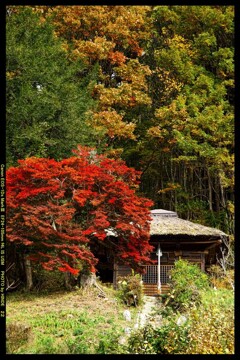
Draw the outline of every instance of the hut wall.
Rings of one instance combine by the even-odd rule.
[[[205,271],[205,254],[200,252],[188,251],[176,251],[174,252],[164,252],[161,258],[161,281],[164,286],[164,290],[167,289],[168,279],[168,273],[173,266],[176,260],[181,259],[187,260],[191,263],[197,264],[201,269],[203,271]],[[143,277],[144,292],[147,294],[154,293],[156,289],[155,289],[157,282],[157,264],[155,265],[147,265],[146,267],[147,273]],[[117,264],[115,261],[114,266],[113,283],[115,290],[117,287],[118,278],[132,274],[132,270],[129,266]]]
[[[115,262],[114,263],[113,279],[113,283],[115,290],[117,287],[117,283],[120,277],[126,276],[131,274],[132,272],[132,270],[130,266],[125,265],[121,265]]]
[[[205,271],[205,255],[206,254],[202,253],[187,251],[183,251],[181,256],[180,257],[185,260],[190,261],[188,262],[196,264],[202,269],[200,270]]]

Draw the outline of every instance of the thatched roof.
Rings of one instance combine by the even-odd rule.
[[[153,235],[172,236],[194,236],[192,237],[198,236],[203,237],[210,236],[208,237],[220,238],[228,236],[223,232],[218,229],[205,226],[186,220],[179,218],[176,213],[160,209],[156,210],[152,210],[152,220],[150,226],[150,234]]]
[[[221,236],[226,236],[226,234],[219,230],[214,228],[208,227],[195,223],[185,220],[177,218],[162,218],[157,221],[153,220],[150,226],[150,234],[153,235],[189,235],[193,236],[200,235],[218,236],[223,235]]]
[[[174,212],[162,209],[154,209],[156,210],[151,210],[152,218],[150,225],[150,235],[154,237],[157,236],[166,239],[174,240],[186,238],[192,240],[202,239],[204,241],[211,240],[216,241],[228,237],[226,234],[218,229],[205,226],[186,220],[179,218],[176,212]],[[117,237],[118,235],[115,229],[109,228],[104,231],[108,234],[106,235],[109,236]]]

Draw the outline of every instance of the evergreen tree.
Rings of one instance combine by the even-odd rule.
[[[6,144],[7,166],[15,165],[18,159],[25,158],[31,156],[49,157],[60,159],[71,155],[71,149],[78,144],[90,143],[90,131],[85,122],[85,112],[94,106],[94,101],[90,96],[87,87],[94,83],[94,77],[97,69],[92,69],[88,76],[84,76],[84,65],[79,61],[71,61],[64,47],[64,43],[57,38],[53,26],[50,21],[42,19],[40,14],[34,13],[30,7],[8,7],[6,19],[6,79],[7,83],[6,98],[7,107],[6,114],[7,146]]]

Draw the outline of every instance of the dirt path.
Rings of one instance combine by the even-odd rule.
[[[152,320],[152,318],[151,314],[154,309],[155,308],[159,306],[159,303],[157,298],[153,296],[144,296],[144,303],[142,311],[138,313],[140,314],[138,316],[137,323],[135,324],[135,328],[140,328],[144,327],[147,323],[148,322]]]
[[[135,330],[141,329],[142,328],[149,323],[150,324],[154,327],[158,327],[162,325],[161,324],[162,319],[161,315],[153,315],[153,311],[161,306],[158,299],[156,297],[152,296],[146,296],[145,294],[144,299],[144,304],[142,310],[138,312],[137,320],[133,328],[125,328],[125,335],[120,338],[120,343],[122,344],[126,344],[131,333]]]

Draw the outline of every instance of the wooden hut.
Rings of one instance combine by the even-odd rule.
[[[179,218],[176,212],[169,211],[161,209],[151,210],[152,215],[152,219],[150,227],[150,243],[155,247],[150,257],[159,261],[156,265],[145,265],[146,272],[142,277],[145,295],[156,295],[160,293],[164,293],[168,290],[169,276],[169,272],[173,267],[175,261],[181,258],[189,261],[198,265],[205,272],[210,265],[216,263],[216,255],[220,252],[220,247],[228,237],[224,232],[214,228],[208,227]],[[130,267],[113,262],[113,283],[115,288],[119,277],[132,273]]]

